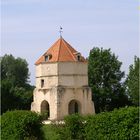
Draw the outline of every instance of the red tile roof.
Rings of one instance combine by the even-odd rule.
[[[35,64],[37,65],[43,62],[47,62],[45,63],[52,62],[75,62],[79,61],[77,59],[77,54],[78,52],[73,48],[72,48],[70,44],[66,42],[63,38],[58,39],[50,48],[49,48],[47,52],[46,52],[37,60]],[[51,58],[47,61],[45,61],[45,56],[48,56],[46,55],[51,55]],[[85,58],[81,56],[80,57],[80,62],[86,62]]]

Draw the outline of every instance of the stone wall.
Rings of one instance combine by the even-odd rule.
[[[87,63],[79,62],[59,62],[57,63],[46,63],[40,64],[36,66],[36,89],[34,90],[33,97],[33,101],[31,106],[31,110],[37,112],[41,113],[41,103],[45,100],[49,106],[50,113],[49,119],[52,120],[60,120],[64,118],[64,116],[69,115],[69,110],[73,107],[69,107],[71,101],[74,101],[73,105],[74,107],[75,103],[78,105],[78,111],[79,113],[84,115],[89,114],[95,114],[94,105],[91,98],[92,97],[91,93],[91,89],[88,86],[88,72]],[[41,80],[44,80],[44,85],[42,88],[41,85]]]
[[[57,63],[47,63],[41,64],[36,66],[36,86],[37,88],[41,88],[41,79],[45,79],[44,80],[45,83],[44,88],[46,88],[52,87],[60,85],[69,86],[73,86],[78,87],[88,85],[87,65],[87,63],[73,62],[72,62],[61,62]]]
[[[64,116],[69,115],[69,111],[68,113],[69,107],[69,103],[73,100],[77,101],[79,108],[79,113],[84,115],[89,114],[95,114],[94,105],[91,98],[91,91],[89,87],[75,88],[71,88],[60,86],[50,89],[46,90],[35,90],[34,93],[34,101],[32,104],[32,111],[41,112],[41,103],[45,100],[49,103],[50,109],[50,120],[60,120],[64,118]]]

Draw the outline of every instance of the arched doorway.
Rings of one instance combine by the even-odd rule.
[[[68,105],[68,108],[69,114],[73,114],[81,112],[80,111],[80,106],[78,102],[79,101],[73,100],[71,100]]]
[[[41,113],[47,113],[49,118],[50,114],[50,111],[49,104],[45,99],[43,102],[42,100],[41,107]]]

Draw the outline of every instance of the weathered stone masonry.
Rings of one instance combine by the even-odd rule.
[[[75,113],[79,113],[84,115],[89,114],[94,114],[95,112],[94,108],[94,104],[91,98],[92,96],[90,87],[88,87],[88,75],[87,61],[81,55],[81,54],[74,49],[62,38],[61,38],[42,56],[36,63],[36,87],[33,94],[33,101],[31,106],[31,110],[37,112],[41,113],[42,112],[48,111],[50,120],[59,120],[63,119],[66,115]]]

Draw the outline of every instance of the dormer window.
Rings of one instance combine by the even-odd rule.
[[[77,60],[80,61],[81,60],[81,56],[79,55],[77,55]]]
[[[51,54],[47,54],[46,56],[45,54],[45,62],[49,61],[52,57],[52,55]]]
[[[75,53],[77,60],[77,61],[81,61],[81,54],[78,52]]]
[[[49,55],[45,56],[45,61],[48,61],[49,60],[49,56],[47,56]]]

